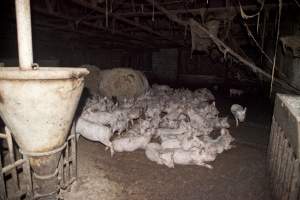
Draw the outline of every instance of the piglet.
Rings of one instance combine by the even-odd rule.
[[[157,163],[158,164],[162,165],[163,163],[162,159],[160,157],[160,150],[162,149],[160,144],[156,143],[151,143],[147,144],[147,145],[145,149],[145,154],[148,159],[152,161]]]
[[[146,157],[150,160],[157,163],[157,164],[164,165],[165,165],[170,168],[174,168],[173,155],[173,150],[163,150],[160,144],[156,143],[150,143],[146,146],[145,151]]]
[[[76,124],[76,133],[77,141],[80,135],[81,135],[85,138],[92,141],[97,141],[103,144],[107,147],[110,148],[111,155],[113,155],[113,151],[112,144],[110,140],[113,134],[111,130],[106,126],[102,125],[86,120],[82,118],[79,118]]]
[[[210,138],[209,136],[205,136],[204,139],[206,146],[205,148],[207,152],[211,152],[214,154],[219,154],[223,152],[224,150],[228,150],[235,146],[231,145],[231,144],[234,140],[234,139],[230,134],[228,129],[223,128],[220,132],[221,134],[220,136],[215,139]]]
[[[195,147],[200,148],[202,145],[203,147],[203,142],[197,137],[196,136],[190,137],[186,136],[182,139],[181,144],[181,146],[183,150],[189,150]]]
[[[231,111],[236,121],[236,126],[240,125],[239,124],[239,122],[243,122],[244,121],[246,117],[246,113],[247,109],[246,106],[244,109],[241,105],[237,104],[233,104],[231,107]]]
[[[186,165],[194,165],[203,166],[208,168],[210,169],[213,167],[210,165],[205,163],[206,159],[207,160],[202,154],[201,156],[201,150],[197,148],[195,148],[193,149],[188,151],[181,149],[176,149],[174,152],[173,156],[173,160],[175,164]]]
[[[112,141],[113,150],[117,152],[130,152],[134,151],[138,149],[145,149],[146,145],[150,142],[151,138],[151,136],[130,136],[130,135],[126,137],[117,138]]]
[[[228,117],[223,117],[225,118],[216,118],[214,121],[214,122],[213,126],[218,129],[225,128],[230,128],[230,124],[228,122]]]
[[[170,149],[181,148],[181,141],[180,141],[176,138],[172,139],[169,139],[162,141],[161,146],[163,149]]]
[[[167,150],[162,150],[160,151],[160,155],[159,155],[161,160],[163,164],[170,168],[174,168],[174,159],[173,161],[174,150],[172,149],[165,149]]]

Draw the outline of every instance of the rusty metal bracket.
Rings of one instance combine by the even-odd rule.
[[[62,146],[54,150],[48,152],[38,153],[25,152],[20,149],[19,150],[23,158],[15,161],[14,158],[13,146],[12,137],[11,133],[8,128],[5,128],[5,134],[0,132],[0,138],[7,141],[9,151],[8,155],[9,155],[10,164],[3,166],[1,155],[1,151],[0,154],[0,200],[19,199],[25,195],[26,199],[37,199],[45,197],[52,196],[58,193],[61,189],[65,190],[69,189],[70,185],[77,179],[77,152],[75,132],[75,125],[73,124],[70,135]],[[45,175],[40,175],[35,173],[30,170],[29,159],[31,157],[48,156],[59,152],[62,152],[58,167],[53,174]],[[50,179],[54,177],[58,177],[59,182],[56,188],[56,190],[46,194],[41,194],[34,192],[33,187],[33,181],[32,177],[39,180],[45,180]],[[5,179],[5,174],[9,174],[7,173],[11,174],[14,184],[17,189],[13,197],[8,195],[6,185]],[[23,184],[18,178],[17,167],[21,167],[22,166],[25,179],[26,185],[25,191],[20,189],[20,185]]]
[[[54,173],[46,175],[39,175],[34,172],[32,172],[34,178],[36,179],[43,180],[47,180],[58,176],[59,184],[56,188],[55,191],[52,191],[46,194],[40,194],[36,192],[34,194],[33,199],[38,199],[43,197],[52,196],[59,193],[60,189],[64,189],[62,190],[68,189],[71,184],[77,179],[77,151],[76,144],[75,129],[75,125],[73,124],[71,129],[71,133],[64,144],[61,146],[51,151],[41,153],[25,152],[20,149],[20,153],[29,157],[34,157],[49,156],[55,154],[62,151],[62,155],[60,159],[58,167],[55,171]]]
[[[75,129],[75,123],[73,123],[70,135],[67,140],[67,145],[66,149],[62,155],[59,165],[60,165],[59,169],[60,169],[59,177],[60,183],[60,188],[64,190],[69,189],[71,189],[69,187],[77,178],[77,143]]]
[[[25,195],[27,200],[32,198],[32,183],[31,178],[29,161],[26,156],[23,156],[23,158],[16,160],[15,159],[14,149],[12,137],[10,130],[6,127],[5,128],[5,133],[0,133],[0,139],[6,140],[8,146],[9,164],[5,165],[3,165],[1,155],[2,157],[2,152],[0,152],[0,198],[1,200],[18,199]],[[15,188],[14,194],[8,197],[5,180],[5,175],[6,175],[9,174],[12,176],[13,184],[14,190]],[[24,176],[23,175],[24,179],[22,180],[19,179],[17,169],[17,168],[22,167]],[[21,184],[25,184],[25,188],[20,188]]]

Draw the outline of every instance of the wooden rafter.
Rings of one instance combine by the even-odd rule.
[[[232,12],[237,13],[237,11],[236,7],[232,6],[228,6],[230,7],[216,7],[206,8],[186,9],[181,9],[169,10],[167,11],[171,14],[184,14],[188,13],[193,14],[199,14],[204,12],[205,11],[210,12],[219,13],[224,15],[224,12]],[[136,16],[143,17],[152,16],[153,14],[153,12],[149,12],[130,12],[118,13],[119,16],[126,17],[138,17]],[[249,5],[247,6],[243,6],[243,9],[246,11],[253,11],[257,10],[257,6],[253,5]],[[265,9],[269,9],[276,8],[277,5],[271,4],[266,4],[264,8]],[[155,11],[155,15],[164,15],[166,14],[160,11]],[[285,4],[285,6],[288,6],[290,4]]]
[[[109,13],[109,17],[110,16],[120,21],[125,23],[139,28],[143,30],[144,31],[159,37],[165,40],[170,41],[177,44],[181,46],[183,46],[183,43],[176,40],[175,41],[171,38],[158,32],[153,30],[149,27],[141,24],[139,24],[134,21],[130,20],[118,15],[119,14]],[[106,14],[106,10],[99,7],[96,7],[92,4],[82,0],[73,0],[71,1],[79,5],[96,11],[103,14]]]
[[[113,35],[111,34],[108,35],[115,36],[119,36],[127,38],[129,38],[134,41],[131,42],[136,43],[141,45],[145,45],[147,47],[153,47],[153,44],[152,44],[146,40],[138,37],[139,36],[135,36],[128,34],[115,30],[114,29]],[[39,13],[42,14],[58,18],[63,19],[67,21],[72,21],[72,22],[76,21],[74,18],[64,15],[60,13],[54,12],[50,13],[41,8],[39,8],[35,6],[33,9],[34,11]],[[106,32],[107,35],[108,30],[107,28],[97,25],[96,24],[83,21],[82,20],[81,24],[87,27],[98,30]]]
[[[56,24],[46,23],[34,22],[34,26],[38,28],[38,29],[47,28],[49,29],[49,27],[52,31],[55,30],[66,32],[74,33],[74,34],[86,36],[86,38],[93,39],[94,41],[94,44],[92,45],[96,46],[96,44],[98,44],[102,47],[115,47],[112,45],[110,45],[106,44],[108,42],[117,44],[115,46],[120,47],[131,48],[141,48],[146,46],[143,44],[130,43],[130,44],[123,40],[110,37],[108,35],[85,31],[82,31],[71,29],[63,25],[60,26]],[[104,43],[105,45],[106,46],[102,46]],[[94,40],[96,39],[98,39],[99,40]]]

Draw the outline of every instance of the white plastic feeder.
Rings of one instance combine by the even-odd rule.
[[[36,177],[39,177],[37,194],[41,194],[41,199],[56,199],[57,176],[55,176],[59,158],[61,153],[59,150],[64,145],[84,86],[84,77],[89,73],[87,69],[83,68],[62,68],[42,67],[33,69],[31,33],[30,4],[30,0],[15,0],[16,7],[19,55],[19,63],[20,67],[0,67],[0,115],[6,125],[11,131],[17,143],[21,149],[30,159],[30,163]]]

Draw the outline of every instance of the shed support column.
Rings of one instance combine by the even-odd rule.
[[[15,0],[16,15],[17,27],[18,49],[19,63],[20,68],[23,70],[28,70],[32,69],[33,59],[32,41],[31,22],[30,4],[30,0]]]

